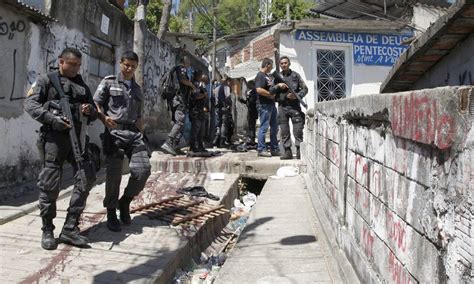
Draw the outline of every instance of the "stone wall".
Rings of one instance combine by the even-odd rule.
[[[443,282],[457,283],[473,281],[473,236],[474,142],[473,117],[474,91],[472,87],[449,87],[391,94],[361,96],[348,99],[316,104],[315,110],[308,112],[303,157],[308,165],[308,173],[315,177],[313,186],[323,205],[322,209],[329,220],[338,243],[352,264],[362,283],[385,281],[390,283]]]

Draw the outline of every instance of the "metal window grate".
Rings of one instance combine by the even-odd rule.
[[[318,101],[324,101],[340,99],[345,97],[346,90],[345,61],[345,53],[341,50],[332,50],[320,49],[316,51],[317,53],[317,72],[318,80],[317,78]]]

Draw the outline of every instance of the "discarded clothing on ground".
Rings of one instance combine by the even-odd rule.
[[[187,157],[210,157],[219,156],[223,154],[219,151],[206,151],[198,152],[188,151],[187,153]]]
[[[255,144],[245,143],[240,143],[242,144],[233,145],[229,148],[234,152],[246,152],[250,150],[254,150],[256,149],[256,145]]]
[[[181,188],[177,190],[177,193],[184,194],[190,196],[201,197],[205,197],[214,200],[218,201],[220,199],[219,197],[208,192],[206,190],[203,186],[194,186],[190,187],[187,187]]]

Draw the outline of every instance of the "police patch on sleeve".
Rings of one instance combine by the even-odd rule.
[[[27,97],[31,96],[31,95],[39,93],[41,91],[41,87],[39,86],[38,85],[36,81],[31,85],[31,86],[28,92],[27,93]]]
[[[105,87],[105,85],[101,84],[100,84],[97,89],[98,92],[103,92]]]

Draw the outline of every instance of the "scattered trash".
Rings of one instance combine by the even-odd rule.
[[[253,206],[256,203],[257,197],[254,193],[249,192],[244,196],[242,197],[242,201],[245,206],[249,208]]]
[[[194,186],[190,187],[187,187],[181,188],[176,191],[178,193],[196,197],[205,197],[214,200],[218,201],[220,198],[217,196],[206,191],[206,189],[202,186]]]
[[[276,176],[279,177],[291,177],[295,176],[299,174],[299,170],[296,167],[292,166],[284,166],[282,167],[278,168]]]
[[[210,173],[210,179],[213,180],[223,180],[225,179],[224,174],[223,172],[218,172],[214,173]]]
[[[229,222],[225,228],[220,232],[219,236],[206,250],[201,253],[199,265],[192,260],[190,266],[185,270],[178,269],[175,274],[174,283],[184,284],[209,283],[213,283],[216,278],[221,267],[226,260],[227,254],[235,245],[239,236],[242,232],[248,220],[251,208],[256,204],[257,197],[254,193],[246,192],[241,196],[241,200],[237,199],[234,200],[234,207],[231,208],[230,212],[231,214]]]
[[[206,151],[199,152],[187,151],[186,155],[188,156],[186,157],[212,157],[221,156],[223,153],[220,151],[212,151],[204,150]]]
[[[30,249],[19,249],[17,252],[18,255],[24,255],[29,254],[33,251]]]

